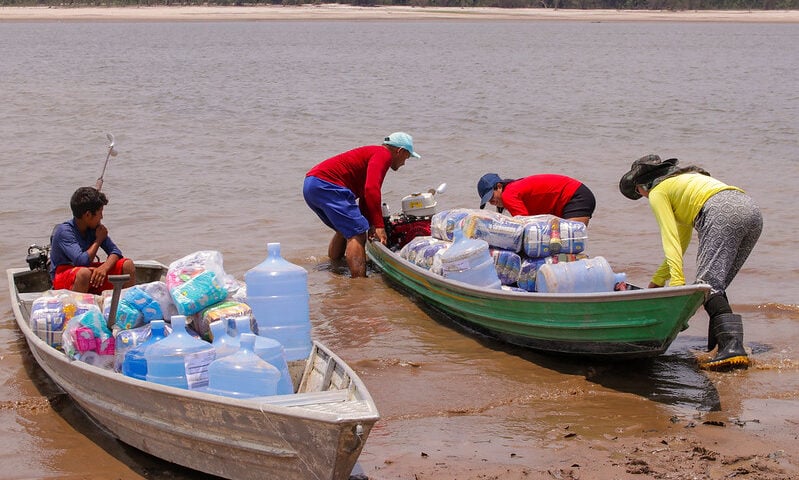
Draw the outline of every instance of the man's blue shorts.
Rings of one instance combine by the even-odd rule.
[[[303,195],[307,204],[327,226],[336,231],[348,239],[367,232],[369,228],[369,223],[360,210],[355,197],[351,190],[331,183],[312,176],[305,177],[303,188]]]

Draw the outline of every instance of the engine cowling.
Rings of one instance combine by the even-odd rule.
[[[427,236],[431,235],[431,217],[412,217],[402,215],[385,220],[389,248],[396,250],[400,249],[417,236]]]

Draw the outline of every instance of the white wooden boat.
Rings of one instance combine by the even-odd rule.
[[[189,468],[230,479],[333,480],[349,478],[372,427],[380,416],[367,389],[352,369],[326,347],[316,341],[307,361],[291,362],[289,367],[295,382],[295,394],[241,400],[170,387],[135,379],[70,358],[38,337],[29,326],[30,305],[50,286],[47,272],[17,268],[6,270],[15,317],[33,355],[43,370],[97,423],[121,441],[152,455]],[[151,262],[137,262],[137,282],[144,283],[161,279],[167,269],[163,264]]]

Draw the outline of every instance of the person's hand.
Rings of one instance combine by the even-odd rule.
[[[101,224],[99,224],[96,229],[95,231],[97,243],[102,244],[108,236],[108,231],[105,225]]]
[[[650,282],[648,286],[648,288],[661,288],[664,286],[662,285],[658,285],[653,282]]]
[[[101,287],[105,283],[107,276],[107,269],[102,266],[100,267],[92,268],[91,270],[92,272],[90,282],[90,286],[97,288]]]
[[[375,228],[374,233],[375,237],[383,244],[386,245],[387,243],[387,235],[385,229],[386,228]]]

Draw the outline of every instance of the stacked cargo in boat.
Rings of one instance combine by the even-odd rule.
[[[400,255],[407,260],[440,275],[482,287],[511,289],[520,291],[550,293],[592,293],[624,288],[625,274],[614,272],[603,256],[589,258],[586,251],[588,237],[586,224],[549,215],[509,217],[499,213],[473,209],[458,208],[443,211],[431,216],[431,236],[417,236],[400,249]],[[476,265],[484,265],[486,254],[493,259],[493,270],[481,267],[479,273],[469,271]],[[452,249],[457,250],[457,255],[447,254]]]
[[[101,296],[62,290],[49,291],[32,303],[30,323],[37,336],[70,357],[131,377],[174,387],[242,398],[295,393],[286,363],[307,358],[312,348],[308,303],[307,273],[302,267],[292,264],[281,257],[279,243],[269,243],[266,260],[247,271],[244,283],[225,273],[221,253],[214,251],[199,251],[169,264],[165,280],[136,285],[121,291],[113,323],[109,326],[112,292],[108,291]]]

